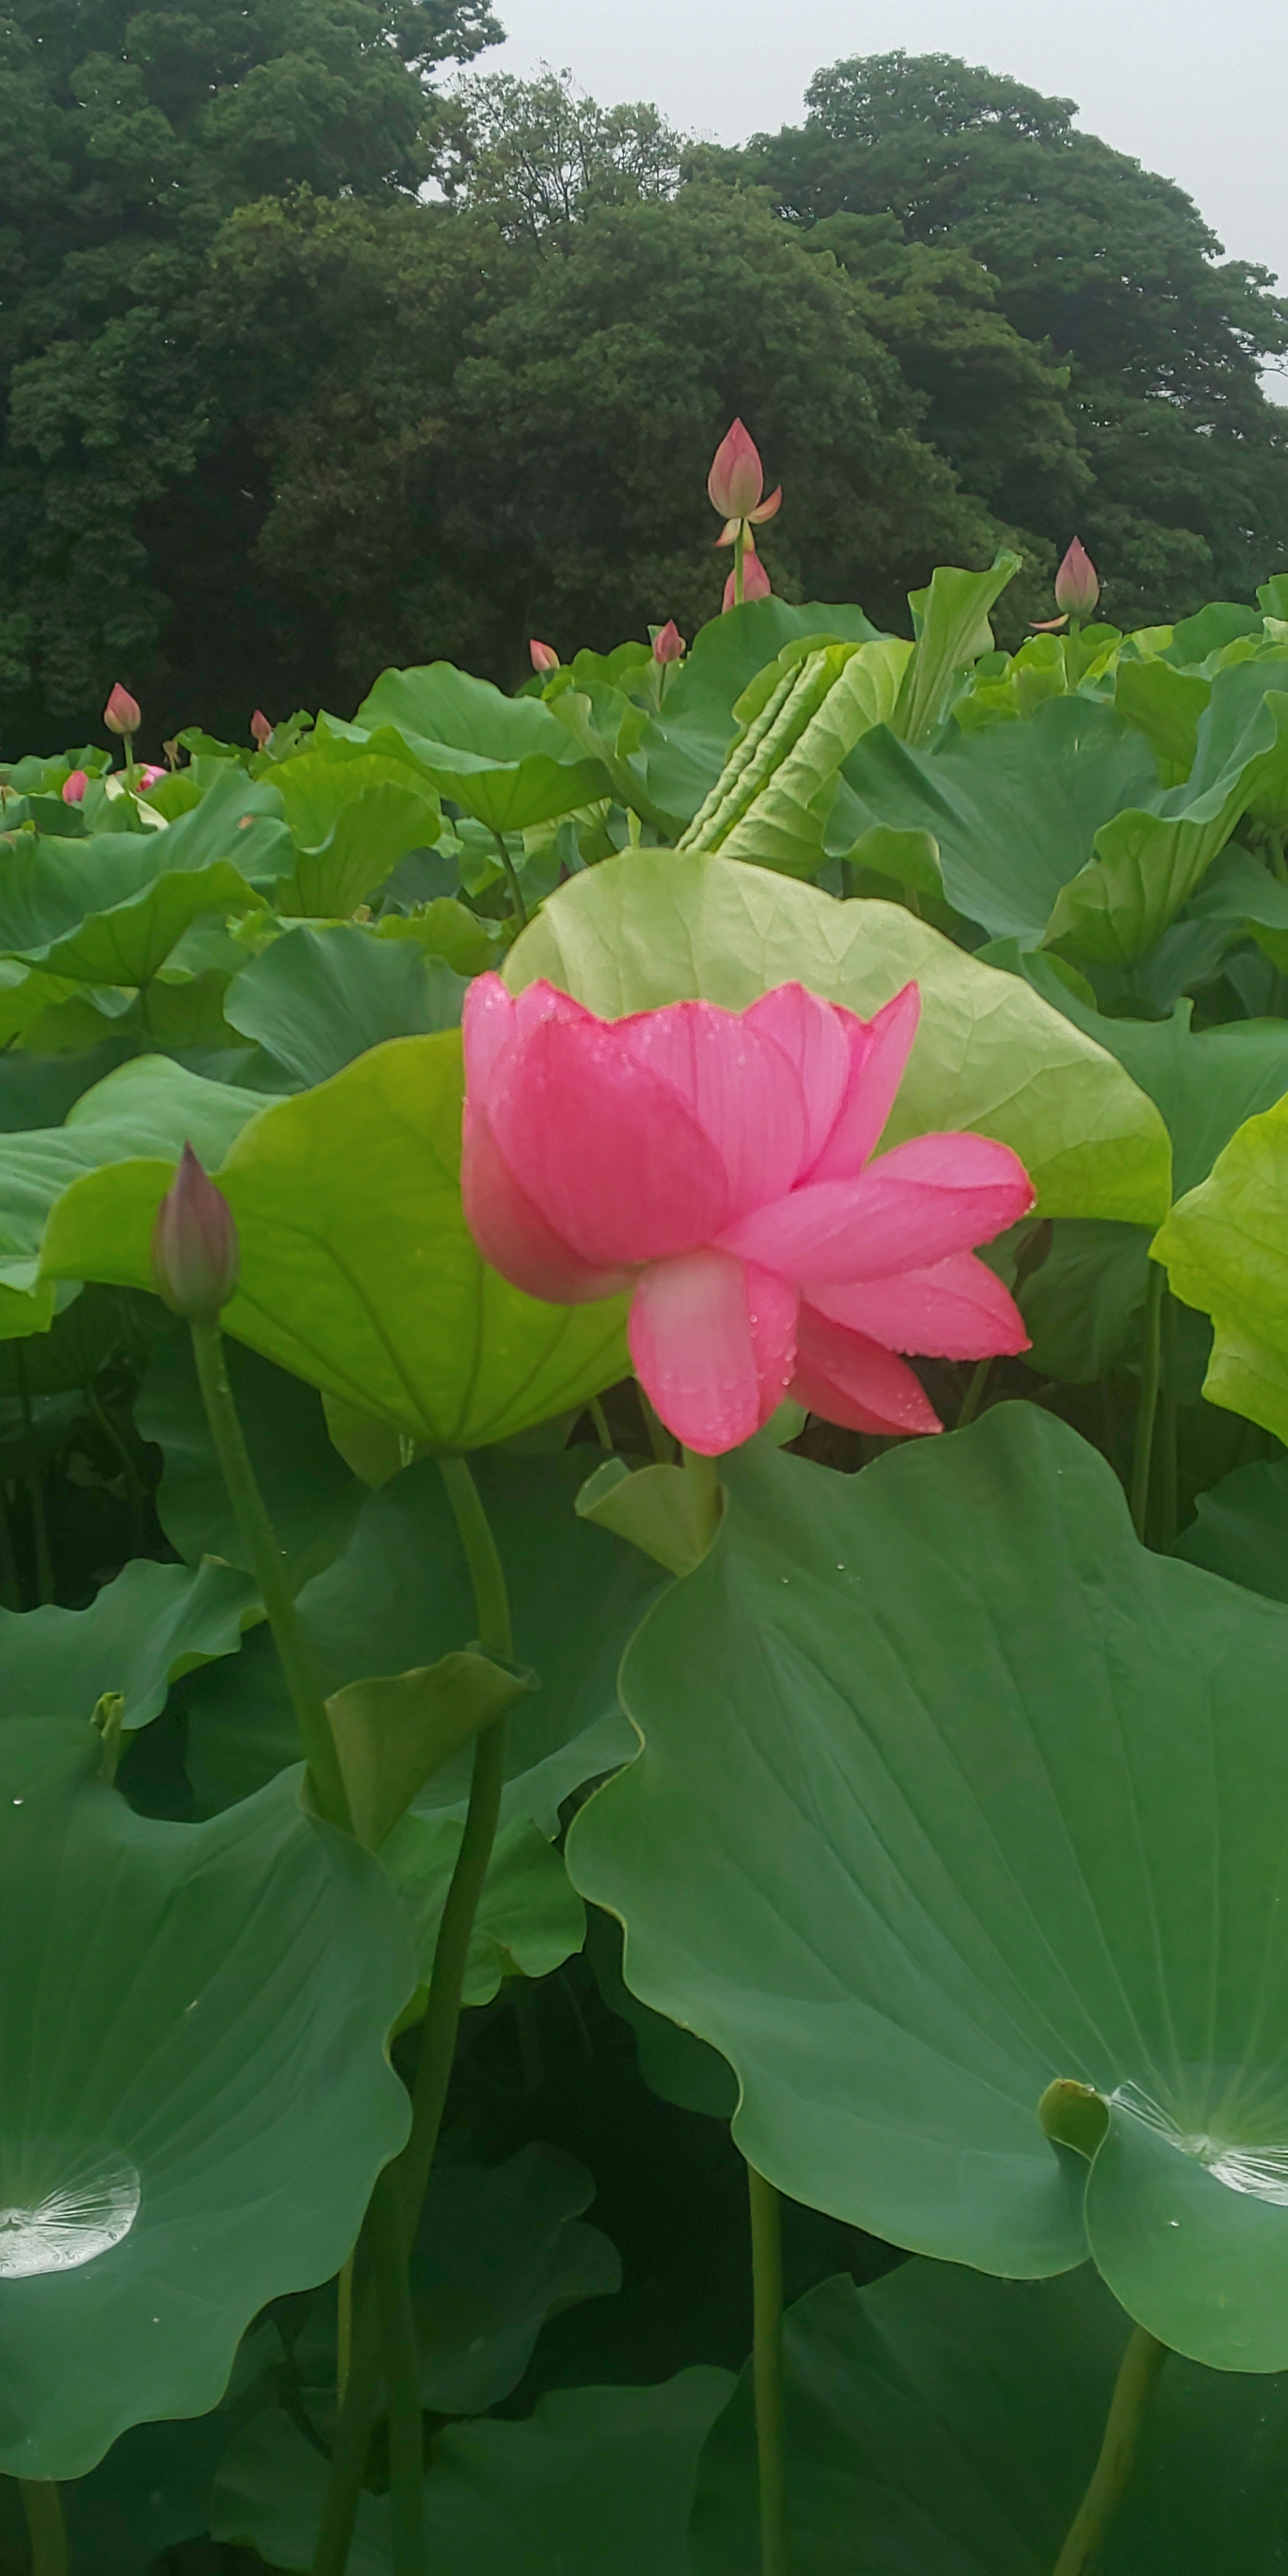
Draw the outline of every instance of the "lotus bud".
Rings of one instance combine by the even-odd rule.
[[[723,519],[737,522],[750,516],[761,501],[763,490],[763,470],[759,452],[741,420],[737,417],[718,448],[708,476],[708,491],[713,505]]]
[[[256,709],[250,720],[250,733],[257,747],[261,751],[266,748],[271,738],[274,728],[272,723],[260,709]]]
[[[103,721],[107,729],[122,737],[133,737],[141,724],[141,711],[137,702],[118,682],[113,686],[103,713]]]
[[[749,548],[743,560],[743,602],[772,596],[772,584],[768,573],[759,556]],[[725,585],[722,607],[726,612],[735,606],[736,571],[731,571]]]
[[[654,660],[664,666],[678,662],[683,657],[686,647],[675,622],[672,618],[653,637],[652,651]]]
[[[560,657],[551,645],[534,638],[529,642],[529,650],[533,668],[538,674],[548,674],[560,668]]]
[[[174,1312],[190,1317],[216,1315],[235,1293],[239,1274],[239,1245],[236,1225],[225,1197],[207,1176],[190,1143],[185,1143],[176,1178],[158,1207],[151,1244],[153,1277],[159,1294]]]
[[[1057,607],[1066,614],[1082,619],[1089,617],[1095,610],[1100,594],[1100,587],[1094,565],[1079,539],[1075,536],[1057,572],[1054,588]]]
[[[166,767],[156,764],[144,764],[137,772],[137,782],[140,790],[145,791],[159,784],[167,775]]]
[[[69,805],[78,805],[83,801],[89,781],[88,773],[83,769],[77,769],[71,772],[63,784],[61,791],[62,800]]]

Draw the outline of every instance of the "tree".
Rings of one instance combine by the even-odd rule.
[[[1073,126],[1074,105],[944,55],[913,58],[901,53],[842,61],[814,78],[805,125],[752,140],[740,168],[793,225],[895,215],[903,242],[964,253],[991,282],[998,312],[1027,343],[1069,369],[1070,417],[1093,480],[1078,508],[1083,535],[1104,562],[1107,607],[1123,620],[1176,615],[1216,589],[1242,593],[1288,560],[1288,423],[1260,392],[1258,360],[1288,347],[1288,309],[1265,270],[1220,258],[1220,246],[1182,190]],[[962,458],[960,429],[938,413],[926,425],[946,453]],[[1069,519],[1046,513],[1037,524],[1057,543],[1069,532]],[[918,377],[906,336],[899,354]]]
[[[0,681],[9,740],[43,716],[86,718],[115,676],[148,666],[171,612],[148,521],[163,496],[193,474],[220,421],[220,401],[194,319],[209,248],[230,211],[248,198],[300,188],[379,201],[411,195],[424,184],[435,151],[433,68],[445,59],[466,60],[501,33],[483,0],[203,0],[200,9],[134,10],[125,0],[12,0],[0,16],[0,532],[7,591],[0,617]]]
[[[511,238],[538,240],[553,226],[572,224],[596,204],[670,197],[678,183],[685,139],[648,103],[622,104],[607,110],[577,90],[567,69],[524,83],[507,74],[477,75],[458,81],[446,106],[444,140],[436,170],[450,204],[491,215]]]

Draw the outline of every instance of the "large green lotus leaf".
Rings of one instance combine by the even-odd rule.
[[[383,884],[406,851],[435,842],[441,827],[441,807],[432,789],[408,764],[377,755],[339,760],[322,747],[278,764],[273,779],[300,856],[274,898],[279,911],[327,917],[347,914]]]
[[[389,728],[400,736],[424,774],[440,792],[488,828],[501,833],[523,830],[587,804],[608,791],[602,763],[580,757],[571,734],[538,698],[508,698],[490,683],[441,662],[419,668],[384,671],[359,709],[354,726],[372,732]]]
[[[1194,766],[1198,745],[1198,724],[1211,699],[1211,682],[1201,675],[1183,672],[1158,658],[1143,661],[1121,660],[1116,667],[1113,700],[1115,711],[1147,737],[1156,755],[1163,784],[1176,785],[1188,778]]]
[[[1236,1468],[1198,1497],[1196,1521],[1182,1534],[1173,1552],[1188,1561],[1273,1599],[1288,1602],[1288,1460],[1279,1458]]]
[[[1243,814],[1255,805],[1288,801],[1288,693],[1261,693],[1236,740],[1229,741],[1229,707],[1221,684],[1244,677],[1233,671],[1217,678],[1210,707],[1198,727],[1199,752],[1189,782],[1154,799],[1155,811],[1122,811],[1096,833],[1095,855],[1058,897],[1043,936],[1047,945],[1060,942],[1089,959],[1130,966],[1152,948],[1189,899]]]
[[[604,2002],[633,2028],[640,2071],[651,2090],[682,2108],[730,2121],[738,2103],[738,2084],[731,2068],[707,2043],[642,2003],[627,1987],[621,1975],[621,1926],[597,1908],[588,1916],[586,1950]]]
[[[785,2317],[787,2474],[795,2576],[1049,2576],[1093,2471],[1129,2324],[1089,2267],[1042,2285],[990,2280],[959,2268],[913,2261],[860,2291],[845,2277],[815,2287]],[[1288,2548],[1288,2379],[1211,2374],[1176,2356],[1166,2365],[1144,2428],[1141,2452],[1097,2567],[1102,2576],[1275,2576]],[[757,2562],[756,2463],[748,2373],[703,2448],[691,2534],[693,2576],[741,2576]]]
[[[595,2181],[582,2165],[548,2144],[529,2144],[497,2166],[438,2159],[432,2173],[411,2262],[423,2406],[441,2416],[481,2414],[510,2394],[523,2376],[545,2319],[584,2300],[613,2294],[621,2287],[621,2260],[601,2230],[582,2223],[582,2215],[595,2197]],[[333,2410],[336,2375],[336,2298],[333,2284],[319,2292],[294,2352],[313,2414],[325,2425]]]
[[[413,939],[385,939],[360,926],[344,923],[321,928],[299,925],[275,940],[235,978],[223,1007],[230,1026],[255,1042],[291,1076],[293,1085],[306,1089],[324,1081],[371,1048],[397,1036],[431,1033],[459,1023],[465,983],[438,959],[427,955]]]
[[[643,2001],[697,2031],[732,2063],[743,2088],[734,2134],[751,2161],[790,2195],[914,2249],[997,2272],[1037,2277],[1072,2267],[1090,2246],[1116,2297],[1165,2342],[1224,2368],[1275,2369],[1288,2363],[1288,1934],[1275,1903],[1288,1827],[1288,1738],[1281,1719],[1288,1613],[1137,1545],[1116,1476],[1068,1427],[1028,1406],[1002,1406],[962,1435],[901,1447],[850,1479],[756,1443],[723,1462],[730,1495],[719,1539],[698,1570],[663,1596],[625,1656],[621,1688],[645,1749],[579,1813],[566,1846],[573,1882],[626,1923],[625,1978]],[[1106,2097],[1108,2133],[1094,2166],[1046,2141],[1036,2111],[1048,2082],[1071,2077]]]
[[[64,980],[45,974],[14,959],[1,959],[0,964],[0,1045],[8,1047],[53,1004],[66,999],[72,987]]]
[[[171,1684],[197,1667],[237,1652],[246,1626],[262,1616],[255,1586],[247,1574],[205,1558],[191,1566],[132,1559],[83,1611],[48,1605],[21,1614],[0,1609],[0,1669],[4,1673],[6,1714],[25,1717],[46,1714],[89,1720],[100,1697],[109,1692],[123,1697],[122,1725],[129,1730],[144,1725],[161,1713]]]
[[[1090,859],[1098,829],[1122,808],[1145,803],[1158,794],[1157,766],[1149,743],[1110,709],[1078,696],[1046,701],[1030,719],[962,734],[933,755],[904,743],[886,726],[866,734],[844,765],[857,810],[857,831],[875,825],[930,832],[938,842],[945,894],[954,908],[992,933],[1034,940],[1042,933],[1061,889]]]
[[[612,2576],[691,2576],[686,2536],[700,2446],[732,2383],[725,2371],[698,2365],[657,2387],[564,2389],[545,2396],[527,2421],[456,2424],[439,2434],[424,2490],[428,2562],[459,2576]],[[218,2539],[251,2544],[274,2568],[309,2569],[327,2476],[327,2461],[282,2413],[262,2415],[233,2446],[217,2483],[212,2530]],[[362,2495],[347,2576],[393,2576],[388,2500]]]
[[[0,1137],[0,1338],[42,1332],[50,1321],[55,1304],[50,1283],[40,1277],[41,1252],[50,1210],[61,1194],[80,1176],[143,1154],[176,1159],[188,1138],[207,1166],[218,1167],[235,1136],[263,1103],[256,1094],[202,1078],[164,1057],[145,1057],[119,1067],[76,1102],[63,1126]],[[152,1285],[149,1261],[143,1284]]]
[[[525,1819],[553,1836],[562,1800],[588,1779],[629,1757],[635,1742],[617,1699],[617,1672],[623,1648],[662,1583],[658,1571],[629,1544],[575,1517],[573,1500],[598,1452],[577,1449],[529,1459],[485,1452],[473,1462],[479,1489],[497,1540],[510,1591],[516,1660],[538,1679],[507,1718],[507,1780],[502,1819]],[[300,1592],[299,1613],[327,1695],[374,1674],[428,1666],[477,1637],[477,1612],[464,1553],[436,1463],[428,1459],[407,1468],[368,1497],[344,1553]],[[267,1633],[248,1637],[235,1670],[198,1677],[188,1688],[190,1767],[199,1805],[207,1811],[257,1787],[296,1754],[294,1720]],[[463,1817],[471,1760],[466,1753],[443,1768],[415,1802],[420,1815]]]
[[[797,607],[774,597],[742,604],[702,626],[683,662],[672,669],[658,715],[644,728],[639,746],[650,796],[660,807],[687,820],[694,816],[722,772],[738,726],[734,709],[746,689],[787,647],[815,639],[861,643],[878,640],[881,631],[855,606],[814,603]]]
[[[297,1585],[323,1570],[348,1542],[364,1491],[331,1442],[317,1391],[240,1344],[228,1343],[225,1358],[252,1460],[280,1546]],[[169,1541],[190,1566],[211,1555],[250,1572],[250,1559],[230,1505],[209,1432],[186,1327],[157,1343],[134,1405],[135,1421],[141,1436],[161,1448],[165,1468],[155,1496],[158,1517]]]
[[[0,2167],[6,2211],[0,2255],[0,2463],[9,2474],[61,2479],[83,2475],[127,2426],[159,2416],[203,2413],[221,2397],[241,2332],[265,2300],[325,2279],[351,2248],[376,2171],[398,2150],[408,2128],[408,2099],[386,2059],[385,2037],[411,1986],[411,1967],[395,1902],[381,1872],[354,1844],[302,1812],[295,1772],[231,1813],[196,1827],[138,1817],[98,1776],[99,1741],[85,1725],[40,1718],[0,1729],[0,1903],[7,1973],[0,2008]]]
[[[241,1235],[241,1284],[223,1319],[231,1332],[307,1381],[418,1442],[457,1451],[505,1439],[584,1401],[625,1371],[624,1300],[570,1309],[546,1305],[511,1287],[485,1265],[465,1224],[459,1189],[463,1076],[459,1035],[446,1032],[379,1045],[318,1088],[274,1105],[241,1137],[217,1173]],[[150,1238],[157,1205],[173,1176],[168,1163],[121,1162],[66,1191],[48,1229],[43,1264],[47,1278],[92,1278],[136,1286],[150,1284]]]
[[[994,647],[988,612],[1023,562],[1017,553],[1001,551],[988,571],[975,572],[953,567],[937,567],[927,588],[909,596],[916,633],[916,649],[903,674],[898,704],[892,719],[894,732],[910,743],[924,743],[946,712],[960,673]]]
[[[910,1066],[884,1140],[888,1145],[925,1130],[975,1128],[1009,1142],[1031,1172],[1043,1214],[1093,1216],[1157,1224],[1170,1199],[1170,1156],[1164,1126],[1153,1107],[1104,1052],[1018,980],[976,962],[898,905],[862,900],[842,904],[815,888],[734,861],[643,850],[606,861],[561,887],[512,949],[505,974],[515,991],[543,975],[607,1018],[698,995],[739,1010],[772,986],[794,979],[868,1017],[913,977],[922,989],[922,1018]]]
[[[1288,1437],[1288,1101],[1283,1101],[1243,1124],[1219,1157],[1208,1178],[1179,1201],[1155,1241],[1155,1257],[1166,1265],[1173,1294],[1212,1316],[1215,1339],[1204,1393],[1210,1402],[1246,1415],[1282,1438]]]

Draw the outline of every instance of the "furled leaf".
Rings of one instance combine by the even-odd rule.
[[[326,1702],[356,1833],[366,1849],[378,1850],[425,1783],[484,1727],[496,1721],[528,1687],[525,1680],[475,1650],[457,1650],[430,1666],[395,1675],[350,1682]]]
[[[204,1663],[237,1653],[246,1626],[262,1616],[255,1587],[247,1575],[207,1558],[190,1567],[134,1559],[81,1611],[47,1605],[21,1614],[0,1609],[0,1666],[5,1676],[5,1715],[17,1717],[48,1715],[88,1722],[104,1693],[121,1694],[125,1728],[142,1727],[161,1712],[172,1683]]]
[[[710,621],[698,633],[684,662],[674,671],[657,716],[646,726],[639,746],[650,796],[661,808],[687,819],[695,815],[723,770],[737,730],[736,705],[749,685],[791,644],[877,641],[879,631],[859,608],[826,604],[793,605],[774,597],[744,604]]]
[[[898,738],[915,745],[925,741],[945,714],[959,673],[994,646],[987,613],[1022,564],[1020,555],[1003,550],[987,572],[975,573],[951,567],[937,567],[926,590],[909,595],[916,633],[916,651],[903,674],[898,702],[890,722]]]
[[[568,1310],[544,1304],[511,1287],[483,1263],[464,1222],[459,1187],[462,1068],[458,1035],[398,1039],[372,1050],[329,1081],[266,1112],[218,1167],[218,1181],[237,1222],[241,1246],[240,1286],[224,1317],[228,1330],[294,1373],[417,1441],[455,1451],[504,1439],[598,1392],[625,1371],[623,1300]],[[66,1192],[50,1223],[44,1253],[45,1275],[150,1285],[150,1239],[156,1208],[173,1175],[168,1162],[118,1162]]]
[[[1109,1217],[1156,1224],[1168,1204],[1170,1155],[1159,1115],[1107,1056],[1016,980],[981,966],[899,906],[863,901],[838,903],[820,891],[729,860],[641,851],[605,862],[564,885],[512,949],[506,972],[513,990],[543,975],[607,1017],[697,995],[740,1009],[769,987],[794,979],[867,1017],[914,977],[922,992],[922,1023],[885,1142],[928,1130],[974,1127],[1010,1143],[1031,1172],[1044,1213]]]
[[[779,682],[739,743],[714,791],[680,846],[714,851],[797,876],[812,876],[824,858],[824,830],[842,763],[864,732],[891,718],[910,647],[893,638],[858,646],[829,645],[788,663]]]
[[[642,1754],[580,1810],[567,1840],[574,1883],[626,1923],[625,1978],[641,1999],[718,2047],[742,2084],[734,2134],[748,2159],[792,2196],[911,2248],[1007,2275],[1041,2277],[1093,2257],[1120,2302],[1165,2343],[1223,2369],[1279,2370],[1288,2361],[1288,1923],[1274,1902],[1288,1827],[1288,1738],[1281,1719],[1288,1612],[1137,1545],[1114,1473],[1064,1425],[1028,1406],[1000,1406],[964,1434],[901,1447],[849,1478],[755,1443],[723,1462],[730,1497],[712,1553],[656,1604],[623,1662],[622,1696],[642,1735]],[[1096,2089],[1108,2131],[1093,2164],[1050,2145],[1036,2116],[1046,2085],[1064,2078]]]
[[[0,2461],[10,2475],[64,2479],[82,2476],[127,2426],[168,2414],[201,2414],[221,2397],[241,2332],[264,2301],[327,2276],[350,2250],[375,2174],[406,2136],[408,2101],[385,2056],[385,2036],[412,1982],[397,1910],[381,1871],[353,1843],[302,1813],[295,1773],[211,1824],[187,1827],[141,1818],[97,1778],[99,1743],[86,1725],[42,1719],[0,1726],[3,1939],[7,1968],[0,2017],[5,2079],[0,2107],[0,2157],[6,2218],[0,2253]]]
[[[686,2534],[699,2447],[731,2384],[727,2372],[696,2366],[657,2388],[580,2388],[547,2394],[527,2421],[456,2424],[438,2436],[425,2496],[427,2551],[455,2576],[498,2576],[498,2570],[540,2576],[690,2576]],[[284,2415],[265,2415],[236,2442],[218,2481],[213,2531],[221,2539],[251,2543],[275,2568],[310,2568],[326,2478],[326,2461]],[[348,2576],[393,2576],[388,2501],[365,2495],[360,2500]]]
[[[1089,2268],[1041,2285],[989,2280],[959,2268],[913,2261],[859,2291],[844,2277],[821,2283],[790,2309],[785,2323],[787,2474],[795,2576],[1025,2576],[1049,2576],[1093,2473],[1129,2324]],[[1288,2536],[1288,2486],[1282,2458],[1288,2430],[1288,2380],[1212,2374],[1174,2356],[1165,2367],[1142,2432],[1140,2452],[1096,2565],[1102,2576],[1274,2576]],[[693,2576],[740,2576],[756,2562],[755,2444],[747,2374],[702,2451],[691,2537]]]

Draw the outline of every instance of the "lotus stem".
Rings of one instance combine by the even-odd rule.
[[[1169,2349],[1138,2325],[1128,2342],[1111,2400],[1101,2452],[1086,2493],[1055,2565],[1054,2576],[1088,2576],[1098,2561],[1135,2467],[1143,2423]]]
[[[992,1356],[981,1359],[975,1366],[964,1395],[955,1427],[959,1429],[965,1428],[974,1420],[987,1385],[992,1366]]]
[[[198,1379],[209,1426],[233,1512],[250,1557],[300,1731],[313,1798],[320,1816],[352,1833],[352,1821],[332,1730],[287,1575],[285,1561],[263,1501],[246,1445],[225,1364],[218,1315],[198,1314],[189,1319]]]
[[[746,521],[740,519],[734,545],[734,605],[742,604],[744,599],[744,565],[746,546]]]
[[[493,835],[507,881],[513,911],[520,931],[527,926],[528,917],[516,870],[503,834],[494,828]]]
[[[1141,1377],[1134,1446],[1130,1496],[1131,1515],[1138,1539],[1144,1544],[1147,1525],[1154,1438],[1160,1380],[1162,1299],[1166,1282],[1163,1267],[1151,1261],[1142,1320]]]
[[[64,2518],[58,2484],[48,2481],[19,2479],[29,2536],[32,2576],[68,2576],[70,2563]]]
[[[386,2168],[375,2185],[370,2208],[370,2240],[387,2389],[393,2576],[425,2576],[423,2423],[420,2404],[418,2357],[403,2229],[401,2200],[395,2168]]]
[[[751,2223],[754,2316],[753,2337],[753,2378],[759,2488],[761,2576],[788,2576],[790,2563],[784,2451],[782,2321],[783,2297],[781,2201],[777,2191],[749,2162],[747,2166]]]

